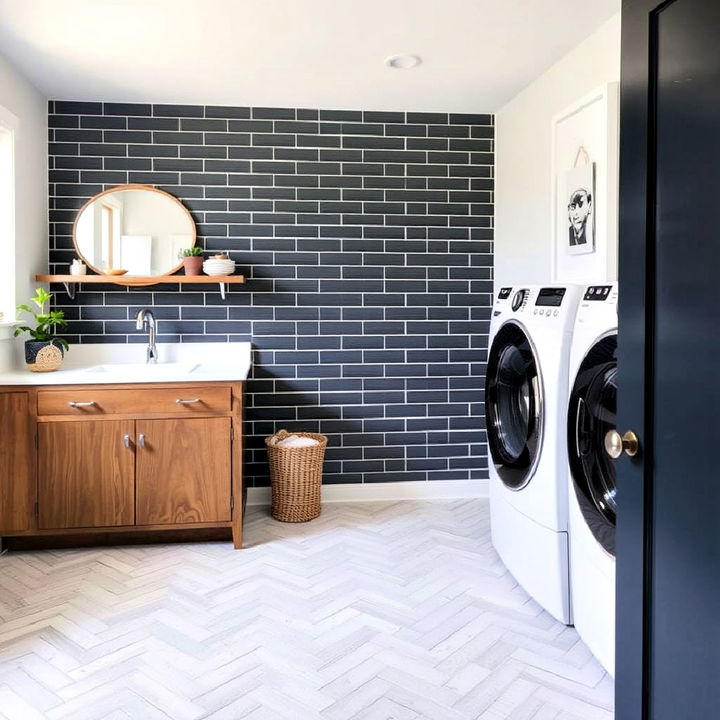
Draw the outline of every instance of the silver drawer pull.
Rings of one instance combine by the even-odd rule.
[[[143,434],[139,434],[138,439],[138,443],[141,448],[145,448],[145,435]]]
[[[178,398],[175,400],[176,404],[186,405],[184,404],[192,404],[196,403],[201,402],[201,398],[197,398],[187,399]]]
[[[129,448],[130,446],[130,438],[129,434],[125,434],[123,438],[123,440],[125,448]]]
[[[73,408],[86,407],[94,406],[96,404],[95,401],[68,401],[68,405]]]

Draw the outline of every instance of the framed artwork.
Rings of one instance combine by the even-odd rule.
[[[552,281],[586,284],[611,281],[617,278],[618,170],[618,83],[610,83],[597,88],[555,116],[552,122],[551,213],[552,263]]]
[[[595,204],[596,200],[595,189],[595,163],[589,163],[572,168],[565,173],[564,182],[564,192],[558,195],[560,201],[566,204],[567,218],[567,226],[560,226],[559,231],[563,233],[564,238],[558,238],[559,244],[564,240],[567,253],[571,255],[578,255],[591,253],[595,252]]]

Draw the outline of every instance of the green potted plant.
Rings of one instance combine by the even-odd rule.
[[[64,350],[70,349],[67,340],[56,335],[54,331],[57,326],[68,326],[62,311],[46,311],[46,307],[53,296],[42,288],[37,288],[35,296],[30,300],[38,307],[38,311],[26,304],[17,305],[18,310],[32,315],[35,320],[35,326],[22,325],[16,328],[14,332],[15,337],[26,332],[33,338],[25,341],[25,358],[28,369],[37,372],[44,372],[57,370],[63,362]]]
[[[196,276],[202,274],[203,258],[202,254],[203,252],[200,247],[193,247],[182,250],[183,264],[186,275],[191,275]]]

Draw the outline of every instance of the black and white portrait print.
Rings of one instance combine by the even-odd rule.
[[[568,254],[583,254],[595,252],[595,231],[594,216],[595,212],[594,163],[585,165],[576,167],[567,172],[565,180],[565,191],[563,199],[567,204],[567,220],[565,241]]]

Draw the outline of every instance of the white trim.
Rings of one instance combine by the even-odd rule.
[[[488,497],[489,489],[488,480],[455,480],[441,481],[423,481],[331,484],[322,486],[322,503],[347,502],[370,502],[374,501],[484,498]],[[270,488],[248,488],[247,506],[261,506],[270,505]]]
[[[7,167],[0,167],[0,174],[7,171],[10,188],[9,197],[0,197],[0,236],[3,240],[3,252],[5,260],[5,273],[12,272],[8,275],[4,274],[0,276],[3,286],[3,291],[0,295],[0,311],[4,312],[10,321],[16,317],[17,290],[16,283],[16,253],[18,252],[16,234],[17,196],[16,151],[17,136],[20,124],[18,118],[4,106],[0,105],[0,130],[3,136],[0,141],[9,153],[3,162],[7,161]]]
[[[18,320],[13,322],[0,322],[0,340],[11,340],[14,336],[14,331],[15,327],[21,324]]]

